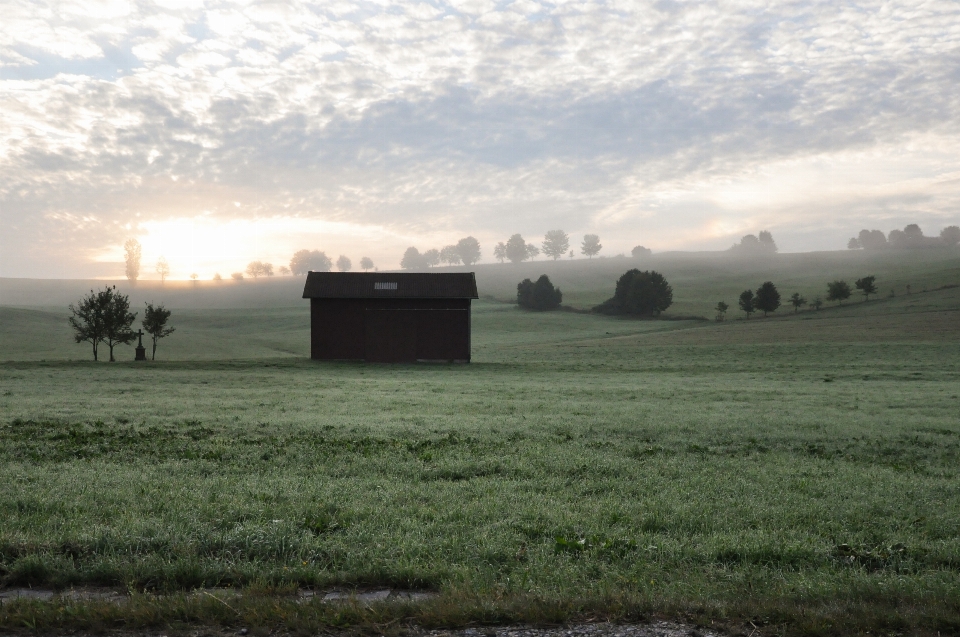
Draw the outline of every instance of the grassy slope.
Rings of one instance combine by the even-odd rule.
[[[947,289],[750,322],[635,321],[566,313],[530,314],[491,301],[476,304],[473,366],[381,366],[306,362],[305,308],[177,313],[179,331],[161,346],[167,360],[155,363],[7,362],[0,366],[0,576],[8,585],[94,583],[174,590],[215,584],[408,585],[440,589],[454,605],[406,613],[428,623],[557,618],[594,614],[627,617],[643,611],[764,626],[771,632],[847,634],[857,631],[934,633],[960,631],[960,502],[957,469],[960,452],[960,289]],[[50,358],[63,357],[62,314],[0,309],[0,347],[9,361],[53,343]],[[290,621],[313,627],[344,619],[271,601],[244,611],[246,623]],[[28,620],[62,627],[88,624],[74,607],[46,612],[21,606],[0,608],[0,628]],[[133,623],[144,626],[182,616],[234,624],[237,616],[152,607]],[[914,279],[948,284],[947,268],[935,263]],[[132,614],[107,609],[106,615],[130,625]]]

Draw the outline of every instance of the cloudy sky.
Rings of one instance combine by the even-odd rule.
[[[241,2],[190,0],[45,2],[41,0],[4,0],[0,25],[0,276],[77,277],[122,275],[122,242],[133,236],[143,243],[145,276],[161,254],[169,260],[175,278],[241,270],[253,258],[283,264],[297,248],[319,248],[331,255],[370,256],[382,268],[396,267],[406,246],[441,247],[469,234],[479,238],[489,261],[494,243],[516,232],[538,242],[549,229],[599,234],[609,256],[643,243],[656,251],[724,249],[743,234],[769,228],[783,250],[840,249],[860,227],[888,230],[916,221],[929,235],[960,221],[960,3],[953,1],[608,1],[578,2],[447,0],[402,3],[356,0]]]

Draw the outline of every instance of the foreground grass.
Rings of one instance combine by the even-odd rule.
[[[376,632],[411,622],[426,626],[602,618],[632,620],[656,615],[789,634],[957,633],[960,629],[960,418],[960,331],[949,289],[920,314],[882,304],[783,319],[724,325],[625,321],[570,314],[531,315],[488,303],[476,313],[476,363],[469,366],[389,366],[314,363],[291,355],[249,360],[102,364],[77,361],[0,363],[0,575],[4,586],[104,585],[149,592],[120,605],[93,602],[19,603],[0,606],[0,628],[56,629],[167,626],[182,622],[283,627],[307,631],[358,624]],[[335,587],[417,587],[439,591],[442,597],[419,606],[337,607],[298,602],[287,594],[299,587]],[[212,586],[237,586],[248,593],[228,603],[184,592]]]

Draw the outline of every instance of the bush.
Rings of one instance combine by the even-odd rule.
[[[593,309],[606,314],[658,315],[672,304],[672,288],[661,274],[655,271],[641,271],[637,269],[631,269],[621,276],[617,283],[614,296]]]
[[[542,275],[535,283],[528,279],[524,279],[517,287],[517,302],[520,307],[535,310],[550,310],[558,308],[562,300],[562,294],[559,288],[555,288],[546,275]]]

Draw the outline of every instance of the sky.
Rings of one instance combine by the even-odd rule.
[[[724,250],[744,234],[770,230],[782,251],[839,250],[861,227],[888,231],[915,222],[929,235],[960,222],[960,3],[953,1],[618,1],[567,2],[462,0],[399,2],[351,0],[255,2],[187,0],[46,2],[42,0],[4,0],[0,25],[0,277],[122,277],[124,241],[134,237],[143,244],[143,278],[153,278],[155,260],[165,256],[173,278],[226,276],[254,259],[284,265],[298,248],[321,249],[333,258],[370,256],[380,269],[396,268],[406,247],[440,248],[470,234],[480,240],[484,261],[492,261],[493,245],[518,232],[534,244],[550,229],[565,229],[576,248],[585,233],[599,234],[605,256],[627,253],[637,244],[657,250]]]

